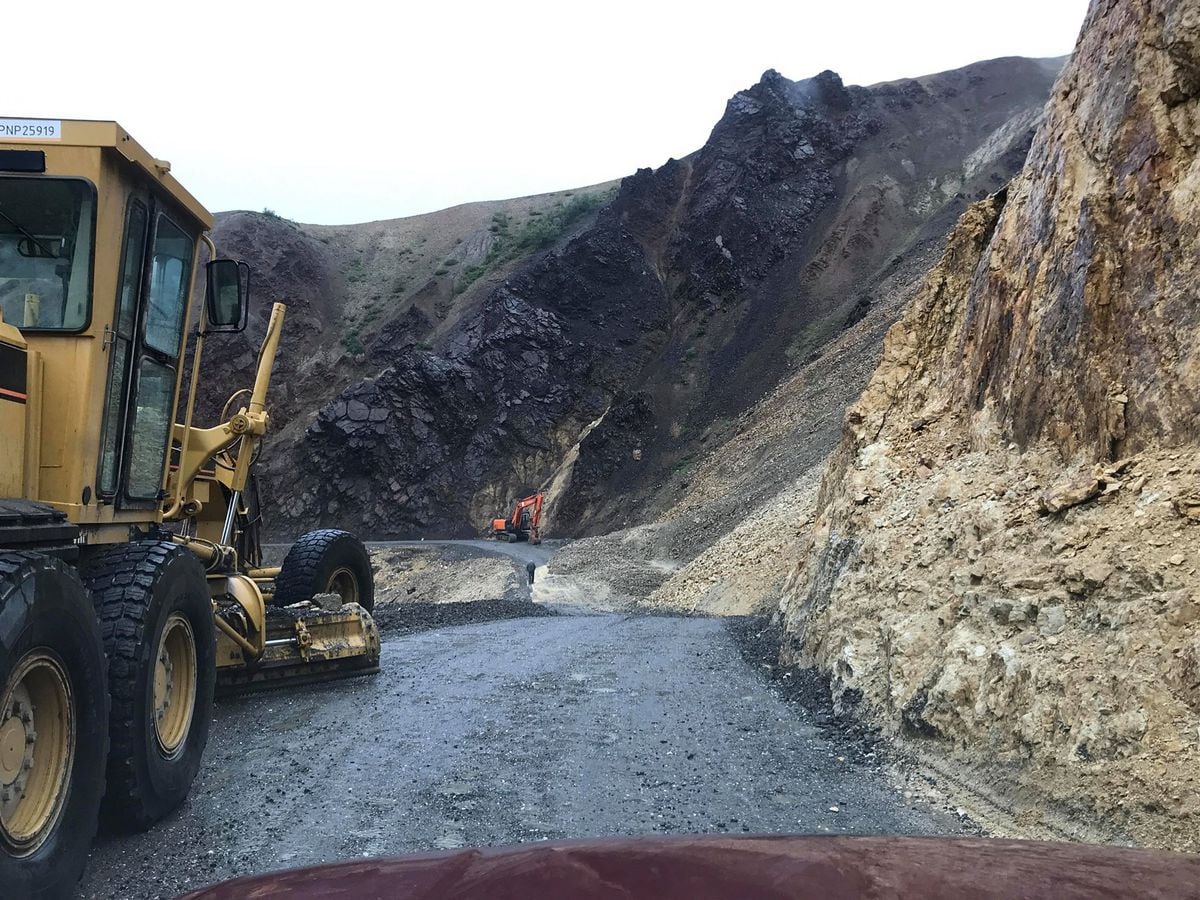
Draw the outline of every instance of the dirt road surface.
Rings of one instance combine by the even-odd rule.
[[[570,837],[636,834],[777,832],[959,834],[967,827],[953,814],[907,800],[888,779],[871,746],[820,727],[769,683],[757,661],[749,662],[723,620],[561,611],[558,615],[512,618],[385,635],[380,675],[221,701],[202,769],[186,805],[145,834],[99,838],[79,893],[86,897],[163,897],[238,875],[354,857]],[[496,602],[480,605],[480,616],[493,617]]]
[[[470,539],[452,540],[366,542],[370,550],[393,548],[425,548],[433,546],[460,548],[478,553],[511,557],[523,562],[532,562],[539,567],[545,565],[560,545],[558,542],[551,543],[545,542],[535,545],[525,542],[506,542],[494,540]]]

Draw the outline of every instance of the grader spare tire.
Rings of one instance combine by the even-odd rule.
[[[348,532],[332,528],[308,532],[292,545],[282,565],[276,581],[273,603],[277,606],[286,606],[310,600],[317,594],[332,593],[340,595],[343,603],[355,602],[369,613],[373,610],[374,601],[372,568],[368,552],[360,540]]]
[[[185,798],[196,775],[208,737],[215,688],[216,650],[212,608],[203,567],[192,552],[173,543],[148,541],[115,546],[87,559],[84,572],[98,616],[109,664],[109,682],[112,704],[105,818],[121,829],[145,829],[175,808]]]
[[[0,553],[0,886],[5,897],[68,896],[82,873],[95,832],[103,791],[108,742],[108,700],[104,651],[91,603],[75,571],[60,561],[31,552]]]

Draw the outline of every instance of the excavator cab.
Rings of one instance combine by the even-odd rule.
[[[377,671],[380,643],[374,620],[371,562],[361,542],[343,530],[325,529],[301,537],[279,567],[264,567],[258,536],[264,511],[253,468],[270,424],[267,394],[286,310],[279,302],[271,310],[253,384],[236,386],[216,423],[195,422],[196,391],[222,375],[203,368],[204,341],[247,326],[250,270],[244,263],[220,258],[208,236],[214,219],[170,174],[170,164],[154,158],[115,122],[0,119],[0,883],[6,896],[66,894],[82,872],[101,806],[122,827],[146,828],[182,802],[200,766],[217,687],[245,687]],[[193,303],[193,286],[205,247],[208,252],[204,309]]]

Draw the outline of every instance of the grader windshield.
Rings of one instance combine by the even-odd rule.
[[[90,308],[92,241],[95,202],[93,187],[81,179],[13,177],[0,177],[0,302],[4,320],[23,329],[76,331],[87,325]]]

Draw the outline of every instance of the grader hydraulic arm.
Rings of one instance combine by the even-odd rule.
[[[225,685],[273,683],[298,676],[305,680],[378,669],[379,634],[368,614],[370,601],[360,590],[334,590],[345,601],[359,605],[336,610],[315,608],[311,604],[286,612],[278,609],[278,599],[307,601],[314,591],[278,592],[282,567],[262,567],[260,559],[239,554],[239,547],[257,547],[257,541],[242,541],[243,531],[256,527],[244,498],[252,480],[251,468],[271,422],[266,403],[286,311],[284,303],[274,303],[258,358],[252,390],[237,391],[226,405],[227,412],[241,396],[246,401],[224,421],[212,428],[195,428],[185,423],[175,425],[174,437],[179,446],[179,463],[168,483],[168,507],[163,518],[181,522],[184,528],[175,538],[203,560],[214,601],[214,620],[218,633],[218,680]],[[354,553],[361,583],[370,577],[364,553]],[[325,593],[342,583],[327,577],[314,590]]]
[[[269,417],[265,408],[266,400],[286,311],[285,304],[276,302],[273,306],[266,333],[259,355],[254,385],[248,403],[227,421],[207,429],[192,428],[188,422],[175,426],[174,436],[181,448],[178,469],[167,488],[173,501],[163,516],[169,520],[194,515],[199,511],[193,489],[197,478],[203,467],[219,454],[227,451],[236,444],[240,444],[233,470],[223,467],[218,469],[218,479],[237,496],[246,489],[254,452],[269,428]],[[193,371],[193,384],[200,373]]]

